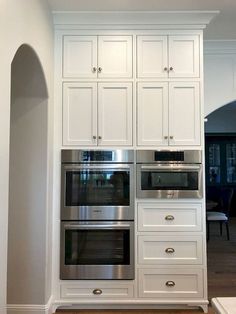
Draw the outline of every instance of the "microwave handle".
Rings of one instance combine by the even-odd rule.
[[[143,166],[143,164],[140,168],[142,169],[140,170],[183,170],[200,170],[201,168],[200,164],[199,166],[181,165],[172,165],[168,166],[164,165],[165,166],[159,165],[148,165]]]
[[[78,224],[74,225],[66,224],[65,226],[64,224],[64,229],[70,230],[79,229],[87,230],[100,229],[107,229],[105,230],[112,229],[130,229],[131,225],[127,224],[117,224],[113,225],[95,224],[91,224],[88,225],[84,224]]]

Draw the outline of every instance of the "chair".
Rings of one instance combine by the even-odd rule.
[[[226,227],[227,237],[228,241],[230,239],[229,230],[228,219],[229,221],[229,213],[234,190],[231,188],[226,188],[221,190],[220,195],[220,203],[219,208],[215,211],[211,211],[206,213],[207,231],[207,241],[209,240],[210,236],[210,223],[213,222],[219,222],[220,226],[220,233],[222,236],[222,224],[224,223]]]

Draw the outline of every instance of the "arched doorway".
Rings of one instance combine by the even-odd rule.
[[[10,129],[10,160],[9,183],[9,218],[8,241],[8,264],[7,287],[7,304],[45,304],[46,232],[47,202],[47,120],[48,94],[44,74],[38,58],[34,50],[29,45],[22,45],[17,51],[12,62],[11,71],[11,106]]]

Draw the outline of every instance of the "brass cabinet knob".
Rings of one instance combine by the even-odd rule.
[[[92,71],[94,74],[97,70],[97,68],[95,67],[94,68],[93,66]]]
[[[167,215],[165,218],[165,220],[169,221],[173,221],[175,219],[173,215]]]
[[[167,281],[166,284],[167,287],[174,287],[175,286],[175,282],[173,281]]]
[[[100,67],[98,67],[98,72],[101,73],[102,72],[102,68]]]
[[[168,138],[168,136],[164,136],[164,139],[167,140]]]
[[[174,253],[175,252],[174,248],[166,248],[165,252],[168,253]]]
[[[102,290],[100,289],[94,289],[93,292],[94,295],[101,295],[102,294]]]
[[[170,136],[170,139],[173,140],[174,138],[174,136]]]
[[[170,67],[169,70],[172,71],[174,70],[173,67]]]
[[[93,139],[95,140],[97,138],[94,134]]]
[[[98,136],[98,139],[101,140],[102,138],[102,136]]]
[[[164,71],[166,71],[167,73],[168,69],[167,67],[166,67],[164,67]]]

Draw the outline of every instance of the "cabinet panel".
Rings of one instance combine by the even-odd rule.
[[[168,75],[167,68],[168,64],[167,49],[167,36],[137,36],[137,67],[138,77],[142,78],[143,77],[167,77]]]
[[[94,141],[93,137],[97,134],[97,83],[64,83],[63,86],[63,145],[94,145]]]
[[[137,128],[138,132],[138,145],[163,145],[168,144],[168,83],[138,83],[138,102],[137,106],[138,120],[138,124]]]
[[[113,284],[110,282],[106,284],[97,282],[90,283],[86,282],[87,283],[79,284],[72,284],[62,285],[61,288],[61,297],[64,298],[72,299],[85,298],[97,299],[112,298],[132,298],[134,293],[133,292],[133,286],[131,283],[130,285],[118,283]]]
[[[99,145],[132,145],[132,83],[100,83],[98,90],[99,95],[98,104],[98,125]]]
[[[195,82],[182,82],[176,83],[169,83],[169,127],[170,145],[200,145],[200,104],[199,87],[199,83]]]
[[[132,36],[98,36],[98,65],[101,69],[101,72],[98,72],[100,78],[128,78],[132,77]]]
[[[199,67],[199,53],[200,55],[199,46],[199,36],[197,35],[186,36],[186,35],[181,36],[180,34],[175,36],[169,36],[169,67],[174,69],[169,71],[169,76],[174,78],[179,77],[199,77],[200,70]]]
[[[202,209],[201,204],[193,203],[172,204],[160,203],[138,203],[138,231],[200,231],[202,228]]]
[[[192,269],[188,270],[184,269],[179,270],[171,269],[140,269],[139,272],[139,297],[156,298],[160,297],[165,298],[173,298],[190,297],[195,298],[203,296],[203,277],[201,269]]]
[[[97,66],[97,36],[64,36],[64,40],[63,43],[64,47],[63,54],[63,77],[67,77],[70,78],[74,77],[83,78],[93,78],[97,76],[97,72],[92,69]]]
[[[138,236],[138,260],[139,264],[173,264],[202,264],[202,236],[194,236],[190,235],[186,236],[173,236],[169,235],[165,236],[158,234],[159,235],[145,236]]]

